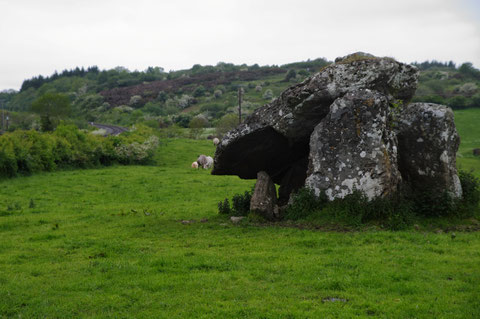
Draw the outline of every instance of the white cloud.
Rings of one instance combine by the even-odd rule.
[[[239,63],[279,64],[319,57],[333,58],[360,50],[383,56],[391,56],[406,62],[434,59],[443,61],[452,60],[458,63],[469,61],[480,67],[480,19],[471,8],[479,8],[473,0],[412,0],[394,1],[370,0],[358,1],[352,0],[322,1],[298,0],[294,2],[283,0],[272,1],[248,0],[225,1],[213,0],[198,1],[190,0],[162,1],[138,0],[134,2],[124,0],[114,1],[71,1],[49,0],[37,1],[15,0],[0,0],[0,31],[1,36],[0,63],[0,89],[19,88],[23,79],[39,74],[48,75],[57,70],[79,66],[97,65],[101,68],[111,68],[120,64],[131,69],[145,69],[148,65],[163,66],[166,70],[188,68],[195,64],[215,64],[220,61]]]

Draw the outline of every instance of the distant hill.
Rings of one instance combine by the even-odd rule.
[[[175,123],[182,126],[188,126],[192,118],[200,116],[207,126],[213,126],[224,117],[237,111],[239,87],[243,93],[242,112],[247,114],[269,101],[289,86],[299,82],[332,62],[321,58],[313,60],[292,63],[280,66],[238,65],[221,62],[214,66],[193,65],[192,69],[166,72],[160,67],[150,67],[143,71],[130,71],[122,67],[109,70],[100,70],[95,66],[87,68],[77,68],[46,76],[38,76],[23,82],[20,92],[5,91],[0,93],[0,101],[12,112],[10,129],[32,127],[35,117],[24,112],[30,111],[33,101],[46,93],[61,93],[68,96],[72,104],[71,120],[79,124],[93,121],[106,123],[126,125],[142,122],[155,127]],[[455,109],[480,107],[480,71],[474,68],[471,63],[465,63],[458,67],[452,62],[427,61],[422,63],[414,63],[420,70],[419,86],[414,101],[421,101],[445,104]]]

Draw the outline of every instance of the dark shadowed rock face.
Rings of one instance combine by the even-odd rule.
[[[396,131],[398,137],[399,163],[399,169],[406,182],[415,190],[426,190],[434,192],[447,190],[457,197],[461,197],[462,191],[456,167],[456,153],[460,143],[460,139],[456,129],[452,110],[446,106],[428,103],[412,103],[400,114]]]
[[[300,168],[298,163],[307,163],[306,159],[309,155],[309,148],[310,136],[315,128],[327,115],[330,111],[330,106],[334,101],[348,93],[363,89],[374,90],[384,95],[387,100],[400,99],[404,101],[409,101],[415,92],[417,81],[417,71],[414,67],[397,62],[389,58],[375,58],[367,56],[353,59],[345,58],[329,66],[301,83],[287,89],[276,100],[258,109],[246,119],[244,123],[224,136],[216,151],[212,174],[221,175],[237,175],[243,178],[254,179],[259,171],[264,171],[269,174],[275,183],[281,183],[284,190],[281,195],[284,199],[288,192],[297,187],[284,187],[285,182],[292,180],[292,169],[307,172],[307,167]],[[300,179],[295,178],[295,184]]]
[[[270,220],[272,220],[276,217],[275,208],[277,202],[277,198],[275,186],[273,182],[267,173],[263,171],[258,172],[257,180],[250,204],[250,210],[257,213]]]
[[[278,201],[280,206],[287,204],[290,198],[290,194],[297,191],[305,185],[305,180],[307,176],[306,168],[308,167],[308,156],[307,156],[293,163],[290,167],[285,173],[280,183],[279,192],[279,197]]]
[[[397,141],[391,130],[390,111],[390,106],[386,96],[375,91],[362,89],[350,92],[335,101],[330,107],[330,112],[316,127],[310,138],[309,172],[305,185],[314,190],[317,195],[323,190],[331,200],[337,197],[342,198],[351,193],[356,189],[362,192],[370,199],[391,193],[396,190],[401,178],[397,168]]]

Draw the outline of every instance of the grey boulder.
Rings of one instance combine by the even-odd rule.
[[[310,139],[309,170],[305,185],[313,190],[318,195],[320,191],[325,192],[329,199],[342,198],[356,190],[361,191],[370,199],[395,192],[401,180],[401,176],[397,168],[397,141],[391,129],[390,103],[384,94],[365,89],[350,92],[335,101],[330,107],[330,112],[315,128]]]
[[[456,130],[453,111],[449,108],[443,105],[428,103],[411,103],[399,114],[398,123],[395,130],[398,137],[399,169],[406,183],[411,186],[414,191],[428,190],[430,192],[440,192],[445,190],[457,197],[461,197],[462,190],[456,167],[456,155],[460,142],[460,138]]]

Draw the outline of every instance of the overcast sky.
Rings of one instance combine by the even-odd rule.
[[[45,76],[64,69],[97,65],[101,70],[123,65],[131,70],[143,70],[150,66],[162,66],[166,71],[190,68],[193,64],[214,65],[220,61],[241,64],[280,65],[286,63],[324,57],[330,60],[357,51],[364,51],[380,56],[389,56],[403,62],[431,60],[462,62],[470,61],[480,68],[480,0],[330,0],[274,0],[179,0],[169,1],[151,0],[0,0],[0,90],[11,88],[19,89],[23,80],[41,74]]]

